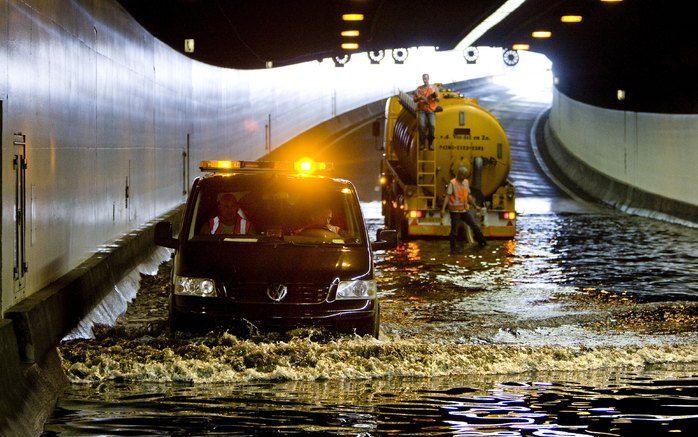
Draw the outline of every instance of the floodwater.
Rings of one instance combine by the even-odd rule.
[[[95,327],[95,338],[64,342],[60,349],[70,384],[45,428],[45,435],[101,434],[118,435],[195,434],[248,435],[252,434],[421,435],[534,435],[539,436],[672,434],[694,432],[698,425],[698,229],[628,215],[565,195],[546,179],[534,162],[529,134],[535,118],[549,103],[549,90],[527,87],[525,96],[503,85],[492,85],[472,92],[501,120],[509,136],[515,161],[510,175],[517,187],[518,235],[513,241],[491,241],[486,248],[468,247],[463,254],[449,255],[447,240],[418,240],[402,243],[397,250],[376,254],[376,269],[382,318],[380,339],[339,336],[307,329],[283,334],[251,334],[246,340],[225,332],[184,335],[172,340],[165,334],[167,291],[170,263],[162,264],[156,276],[142,275],[139,294],[114,327]],[[372,184],[358,184],[371,236],[382,223]],[[369,128],[352,133],[336,145],[373,143]],[[375,163],[375,150],[366,151],[362,171]]]

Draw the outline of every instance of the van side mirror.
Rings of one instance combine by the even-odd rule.
[[[173,229],[172,223],[168,221],[161,221],[156,224],[154,230],[154,241],[156,245],[171,248],[176,249],[178,245],[178,239],[172,237]]]
[[[392,229],[378,229],[376,235],[376,241],[371,244],[372,250],[384,250],[393,249],[397,247],[398,238],[397,237],[397,231]]]

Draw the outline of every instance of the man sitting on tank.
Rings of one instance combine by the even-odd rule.
[[[217,208],[217,215],[213,217],[204,223],[200,230],[200,235],[218,235],[223,234],[242,235],[255,233],[254,226],[240,206],[234,193],[230,192],[226,192],[218,195]]]
[[[420,150],[424,150],[426,141],[428,140],[428,146],[429,150],[434,150],[433,143],[435,136],[435,113],[439,99],[439,94],[438,87],[430,84],[429,74],[426,73],[422,75],[423,84],[416,89],[414,93],[414,100],[417,104],[417,113],[419,128],[420,141],[419,146]]]

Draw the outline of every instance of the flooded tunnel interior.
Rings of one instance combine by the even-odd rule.
[[[550,89],[543,84],[523,91],[495,82],[468,92],[501,121],[509,138],[514,158],[510,177],[517,189],[518,230],[514,240],[491,240],[486,248],[468,247],[463,254],[450,255],[446,239],[415,239],[401,243],[395,251],[377,252],[376,269],[382,320],[380,339],[343,337],[306,328],[282,334],[264,334],[249,330],[247,339],[225,331],[185,334],[172,340],[167,333],[167,289],[172,265],[164,262],[155,276],[142,275],[138,295],[114,327],[96,327],[95,338],[65,341],[60,348],[64,370],[71,382],[45,428],[45,435],[85,433],[114,434],[190,433],[261,434],[273,431],[282,433],[368,435],[375,433],[441,435],[510,432],[519,435],[576,435],[687,432],[696,426],[696,329],[698,317],[696,262],[698,229],[620,213],[603,205],[567,195],[542,172],[532,150],[531,138],[539,115],[550,105]],[[357,188],[371,236],[384,223],[380,213],[379,161],[381,152],[369,122],[347,133],[313,157],[335,161],[337,176],[353,180]]]

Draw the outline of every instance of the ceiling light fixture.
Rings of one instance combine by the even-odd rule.
[[[467,63],[470,64],[476,63],[476,62],[479,57],[479,51],[476,47],[472,46],[464,50],[463,55]]]
[[[514,66],[518,63],[520,58],[518,53],[516,50],[506,49],[503,53],[503,59],[504,63],[508,66]]]
[[[362,21],[364,20],[364,16],[363,14],[355,13],[348,13],[342,15],[342,19],[345,21]]]
[[[357,43],[353,43],[349,42],[351,43],[343,43],[341,44],[341,48],[345,50],[355,50],[359,48],[359,44]]]
[[[540,31],[536,31],[532,32],[532,37],[537,38],[549,38],[553,35],[552,34],[550,31],[542,30],[538,30]]]
[[[528,50],[530,49],[530,45],[529,44],[521,43],[516,43],[518,44],[513,44],[512,49],[517,51],[522,50]]]
[[[526,0],[506,0],[504,4],[479,24],[458,43],[454,49],[455,50],[463,50],[470,46],[489,30],[513,12],[523,4]]]
[[[392,50],[392,57],[395,63],[398,64],[403,64],[406,59],[407,59],[408,55],[408,50],[405,48],[397,48]]]
[[[342,67],[349,62],[351,58],[351,54],[345,54],[345,55],[341,57],[337,56],[332,58],[333,61],[335,65],[335,67]]]
[[[358,37],[360,34],[359,30],[346,30],[341,32],[341,36],[344,37]]]
[[[384,50],[379,50],[377,51],[369,51],[368,54],[371,64],[379,64],[381,60],[385,57],[385,53]]]
[[[583,17],[580,15],[565,15],[561,17],[561,22],[566,23],[577,23],[582,22]]]

